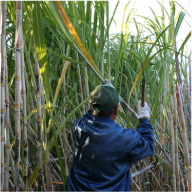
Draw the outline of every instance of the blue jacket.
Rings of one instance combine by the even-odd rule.
[[[89,109],[88,113],[81,118],[76,120],[73,126],[73,135],[75,146],[75,150],[72,167],[66,183],[66,190],[69,191],[130,191],[131,187],[131,177],[130,170],[131,166],[139,160],[154,153],[154,145],[153,128],[147,119],[141,119],[140,124],[137,128],[137,130],[124,128],[115,123],[112,119],[103,117],[94,117]]]

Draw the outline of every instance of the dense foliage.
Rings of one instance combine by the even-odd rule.
[[[126,128],[136,128],[138,123],[135,113],[137,109],[137,103],[141,98],[141,84],[143,76],[143,67],[146,83],[146,98],[151,110],[151,122],[154,127],[155,141],[155,155],[142,160],[132,167],[132,188],[135,192],[140,190],[149,191],[156,190],[160,191],[175,190],[190,190],[190,159],[191,153],[190,148],[191,140],[190,135],[191,119],[191,78],[190,74],[191,66],[190,54],[191,50],[186,46],[191,36],[191,31],[178,48],[176,38],[185,15],[184,9],[176,14],[175,9],[176,4],[170,0],[170,8],[165,8],[162,3],[158,3],[163,15],[158,16],[151,8],[154,18],[146,18],[142,16],[145,25],[136,21],[138,16],[134,16],[132,7],[129,7],[129,3],[125,4],[122,32],[118,34],[110,34],[109,30],[117,10],[109,19],[109,1],[71,1],[65,2],[39,1],[23,1],[21,12],[22,19],[20,27],[17,22],[19,11],[17,2],[12,1],[1,2],[1,11],[6,19],[6,44],[3,43],[3,29],[1,33],[1,40],[2,44],[1,51],[1,82],[6,82],[1,84],[1,130],[1,147],[1,160],[3,166],[1,170],[2,186],[6,182],[4,190],[63,190],[70,167],[74,148],[71,130],[72,124],[75,119],[83,115],[89,109],[89,94],[98,84],[103,83],[107,79],[113,84],[125,102],[121,106],[117,122]],[[24,56],[24,66],[21,70],[21,88],[20,105],[21,120],[18,128],[17,124],[16,101],[19,97],[16,85],[19,81],[17,70],[17,61],[21,63]],[[132,21],[138,31],[134,34],[128,26]],[[19,172],[14,168],[18,166],[16,160],[20,155]],[[3,61],[3,50],[6,50],[7,60]],[[21,135],[17,138],[16,130],[20,131]],[[8,87],[8,93],[3,94],[6,87]],[[16,49],[17,42],[20,47]],[[7,2],[7,10],[4,6]],[[7,64],[7,75],[5,68]],[[17,53],[19,48],[21,53]],[[18,179],[16,183],[15,175]]]

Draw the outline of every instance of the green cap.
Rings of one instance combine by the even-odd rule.
[[[91,105],[94,110],[102,111],[106,111],[112,109],[118,105],[122,100],[121,98],[115,89],[115,88],[108,84],[103,84],[105,85],[100,85],[95,88],[90,94]]]

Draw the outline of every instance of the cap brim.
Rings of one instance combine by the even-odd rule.
[[[121,96],[119,94],[119,102],[123,101],[122,100]]]

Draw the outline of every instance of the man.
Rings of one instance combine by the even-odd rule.
[[[138,116],[140,123],[136,130],[132,129],[125,129],[114,122],[118,113],[118,109],[121,99],[114,87],[108,84],[106,84],[97,86],[95,90],[90,94],[91,108],[86,115],[81,118],[76,120],[73,126],[73,135],[75,146],[75,152],[71,169],[70,174],[67,180],[66,187],[66,191],[130,191],[131,187],[131,179],[130,170],[131,166],[139,160],[154,153],[154,143],[153,130],[152,126],[149,122],[150,115],[147,104],[143,107],[141,107],[141,102],[138,103]]]

